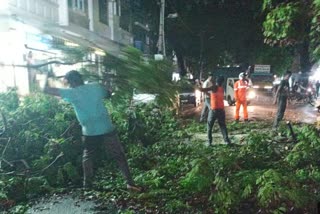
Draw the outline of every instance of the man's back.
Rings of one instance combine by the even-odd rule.
[[[108,113],[106,108],[105,108],[103,100],[105,96],[105,92],[100,84],[95,83],[93,84],[87,84],[79,86],[74,88],[64,89],[60,89],[60,94],[63,99],[68,102],[72,104],[76,113],[78,119],[82,127],[83,134],[91,136],[95,135],[99,135],[107,133],[113,130],[113,127]]]
[[[211,105],[211,109],[215,110],[218,109],[224,109],[224,91],[222,87],[220,86],[219,85],[216,89],[216,91],[212,92],[211,93],[211,99],[210,103]]]

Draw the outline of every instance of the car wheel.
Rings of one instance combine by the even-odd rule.
[[[227,101],[230,107],[231,106],[233,105],[233,101],[232,101],[230,96],[228,96]]]

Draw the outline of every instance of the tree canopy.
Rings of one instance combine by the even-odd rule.
[[[271,7],[265,2],[253,1],[242,1],[230,0],[222,1],[218,0],[212,1],[206,1],[190,0],[186,1],[178,0],[166,0],[166,6],[165,33],[167,44],[167,55],[170,56],[173,50],[176,54],[178,59],[181,75],[185,75],[187,68],[196,76],[198,77],[202,62],[204,72],[210,72],[217,66],[259,64],[270,64],[275,72],[282,72],[290,67],[294,54],[292,46],[272,46],[271,38],[266,35],[277,33],[271,28],[269,34],[266,34],[265,22],[269,19],[267,7],[270,11]],[[156,52],[156,48],[159,25],[159,2],[155,1],[145,1],[141,0],[141,11],[138,13],[144,17],[139,20],[144,24],[148,24],[150,30],[149,34],[153,45],[152,51]],[[173,19],[167,16],[176,12],[179,16]],[[274,60],[279,58],[284,59],[279,62],[279,60]]]

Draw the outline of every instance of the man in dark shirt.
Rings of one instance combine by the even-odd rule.
[[[208,143],[211,147],[212,143],[212,133],[213,125],[217,119],[225,144],[230,145],[231,145],[230,139],[229,138],[225,120],[224,99],[224,91],[222,86],[224,82],[224,77],[220,76],[216,79],[216,84],[210,87],[206,88],[201,88],[200,90],[205,92],[210,91],[210,110],[209,110],[207,126]]]
[[[289,81],[288,81],[292,74],[290,71],[287,71],[284,77],[281,81],[275,95],[274,105],[275,104],[277,103],[277,113],[276,117],[274,121],[273,128],[276,129],[278,128],[279,123],[283,118],[285,110],[286,110],[287,100],[289,93],[290,90]]]

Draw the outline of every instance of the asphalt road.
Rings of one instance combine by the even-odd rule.
[[[29,214],[91,214],[96,213],[94,209],[96,205],[94,201],[88,200],[81,198],[78,196],[72,196],[72,194],[66,194],[64,195],[57,195],[49,196],[46,198],[42,198],[38,203],[34,205],[29,209],[28,209],[26,213]]]
[[[304,123],[313,124],[320,120],[320,113],[317,112],[317,109],[309,104],[288,104],[285,114],[284,119],[285,120],[293,122],[297,122]],[[252,102],[248,107],[249,120],[254,121],[273,120],[276,114],[277,110],[277,106],[272,104],[272,99],[267,100],[259,101]],[[181,112],[183,117],[192,118],[199,121],[202,105],[195,107],[191,105],[184,105]],[[235,106],[229,106],[225,102],[226,118],[228,122],[234,120]],[[242,118],[243,112],[242,114],[242,107],[240,110],[240,121],[244,118]]]

